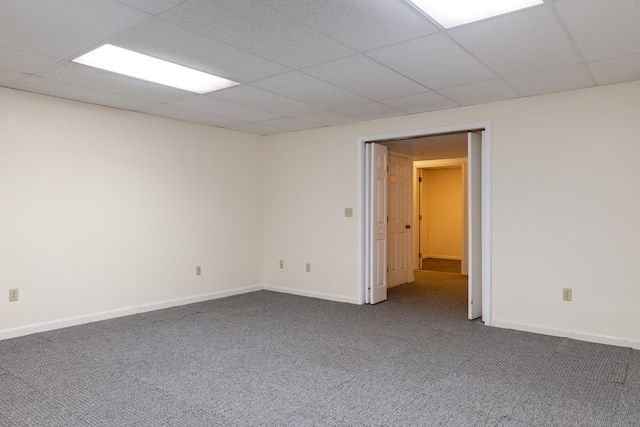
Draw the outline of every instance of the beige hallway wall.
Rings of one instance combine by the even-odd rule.
[[[462,223],[463,217],[462,194],[462,168],[443,168],[423,169],[422,176],[422,209],[423,215],[422,230],[422,253],[423,257],[460,260],[462,256]]]

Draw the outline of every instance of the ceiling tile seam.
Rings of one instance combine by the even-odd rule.
[[[153,16],[156,17],[163,13],[169,12],[171,10],[178,7],[190,0],[183,0],[179,3],[168,8],[156,14],[151,13],[146,11],[142,9],[138,9],[137,7],[131,6],[119,0],[114,0],[121,4],[139,11]]]
[[[367,53],[363,53],[362,55],[381,66],[423,87],[427,89],[426,91],[416,94],[387,98],[380,100],[376,100],[373,102],[378,102],[390,107],[398,109],[407,113],[408,114],[413,114],[413,113],[398,108],[385,103],[386,102],[397,99],[402,98],[406,96],[410,96],[428,93],[435,93],[451,102],[456,106],[460,106],[460,104],[447,96],[446,96],[438,91],[447,88],[434,89],[406,75],[400,71],[391,68],[375,59],[375,58],[370,57]],[[411,41],[433,36],[438,33],[435,33],[428,36],[423,36],[412,39]],[[378,49],[373,49],[367,52],[370,52]],[[399,43],[405,43],[404,41]]]
[[[283,128],[262,123],[263,122],[250,122],[248,123],[233,125],[227,128],[232,129],[255,124],[269,128],[279,131],[283,131],[283,133],[290,131],[290,130]]]
[[[141,98],[131,94],[131,91],[124,90],[120,91],[112,91],[100,89],[97,89],[95,85],[85,84],[83,80],[80,79],[75,81],[74,86],[89,90],[95,90],[104,93],[126,95],[141,101],[145,101],[154,103],[158,102],[147,98]],[[55,84],[66,84],[65,82],[54,77],[46,76],[46,74],[58,67],[71,62],[72,61],[61,61],[54,66],[49,68],[48,69],[28,76],[25,80],[32,78],[41,78],[46,80]],[[168,86],[138,78],[112,72],[105,70],[99,70],[105,73],[116,75],[121,78],[127,79],[133,82],[142,82],[152,86],[156,86],[158,91],[165,94],[167,89],[175,90],[175,88],[169,88]],[[185,90],[177,89],[185,92],[185,96],[173,101],[191,98],[196,95]]]
[[[266,92],[279,97],[298,103],[317,108],[323,111],[328,110],[324,107],[312,104],[292,98],[282,94],[258,87],[254,86],[253,83],[269,79],[283,75],[288,73],[284,73],[266,77],[268,78],[256,80],[251,83],[241,84],[235,87],[246,86],[250,87],[259,91]],[[211,98],[246,108],[249,108],[266,113],[270,113],[261,109],[242,104],[239,104],[235,102],[226,100],[221,100],[212,96]],[[201,96],[207,96],[216,92],[210,92]],[[284,115],[283,117],[287,117],[292,118],[296,116],[288,116]]]
[[[264,60],[281,66],[291,71],[298,71],[299,69],[279,62],[273,59],[265,57],[255,52],[252,52],[236,46],[231,45],[221,40],[210,37],[203,33],[198,32],[172,21],[163,18],[162,15],[170,11],[166,11],[156,16],[156,17],[170,24],[175,25],[185,30],[199,35],[200,36],[224,45],[231,48],[259,58]],[[289,15],[279,11],[259,0],[258,0],[266,7],[281,15],[285,16],[317,34],[327,38],[329,37],[294,18]],[[357,53],[353,48],[346,46],[342,43],[330,38],[330,40],[338,43],[352,52]],[[179,7],[186,2],[184,2],[174,7],[175,8]],[[245,83],[249,83],[257,81],[256,79]],[[271,77],[287,73],[286,72],[275,75]],[[310,66],[321,64],[321,63],[309,65]],[[335,59],[341,59],[341,57]]]
[[[594,87],[598,85],[597,81],[589,65],[568,28],[557,9],[554,3],[551,2],[547,4],[568,40],[571,46],[577,54],[582,62],[582,64],[586,71]]]
[[[186,112],[195,112],[204,115],[208,116],[213,119],[239,120],[243,122],[235,125],[246,124],[251,123],[240,119],[236,119],[222,116],[218,114],[210,113],[191,109],[169,103],[158,103],[158,106],[162,106],[166,105],[170,106],[179,110],[183,110]],[[221,128],[226,128],[226,127],[214,125],[209,124],[200,122],[194,120],[190,120],[185,118],[177,118],[173,116],[167,115],[170,112],[164,113],[166,112],[156,113],[157,112],[139,111],[142,113],[150,115],[160,115],[160,116],[172,118],[176,120],[189,121],[196,123],[204,124],[210,126]]]
[[[514,87],[506,80],[506,76],[499,73],[480,59],[464,46],[460,43],[455,40],[446,30],[443,35],[453,43],[462,49],[466,53],[484,67],[492,73],[495,77],[492,79],[486,79],[474,83],[479,83],[485,81],[489,81],[499,79],[521,97],[524,95]],[[466,84],[462,85],[458,85],[445,88],[439,88],[439,90],[449,89],[453,87],[465,86]]]
[[[108,104],[103,104],[88,100],[70,97],[63,97],[59,95],[51,94],[44,92],[37,92],[27,89],[9,88],[7,89],[15,90],[58,99],[74,102],[98,106],[99,107],[132,112],[146,114],[150,114],[140,110],[134,109],[130,107],[113,106]],[[114,93],[93,88],[89,88],[82,86],[83,89],[87,89],[99,93],[109,95],[113,95]],[[136,96],[127,96],[130,98],[139,101],[154,104],[159,104],[159,103],[145,99],[134,97]]]
[[[432,111],[447,110],[449,109],[462,107],[463,105],[449,97],[436,91],[432,91],[428,92],[423,92],[426,93],[434,93],[452,103],[453,105],[449,107],[440,107],[436,109],[429,109],[418,112],[414,111],[408,111],[397,106],[392,106],[394,105],[387,104],[387,102],[403,98],[403,97],[392,98],[381,102],[385,105],[395,109],[397,109],[406,113],[405,115],[421,114],[422,113]],[[407,95],[410,96],[415,96],[413,95]]]
[[[361,52],[352,47],[347,45],[341,41],[336,39],[331,35],[318,30],[312,27],[306,23],[299,20],[287,13],[279,10],[266,3],[262,0],[259,0],[264,6],[270,9],[279,14],[286,16],[299,24],[304,27],[336,43],[337,43],[356,54]],[[319,63],[313,64],[303,67],[305,68],[321,64],[324,62]],[[346,56],[333,59],[336,60],[343,59],[352,55],[348,55]]]
[[[363,53],[363,56],[383,67],[421,86],[425,88],[429,91],[435,92],[436,90],[406,75],[400,71],[392,68],[371,57],[367,53]],[[407,41],[407,42],[424,38],[424,37],[420,37]],[[384,100],[392,99],[396,99],[394,98],[389,98]],[[375,49],[368,51],[369,53]],[[430,35],[426,37],[430,37]],[[387,47],[389,46],[385,46],[385,48]]]
[[[174,101],[165,103],[161,103],[161,105],[167,104],[172,106],[181,108],[199,113],[201,113],[218,116],[218,117],[231,120],[241,120],[246,122],[246,124],[251,123],[255,123],[258,121],[252,121],[244,119],[240,119],[236,117],[232,117],[217,113],[210,112],[182,106],[174,104],[173,102],[177,102],[182,100],[182,99]],[[210,98],[218,101],[234,105],[236,106],[253,110],[259,112],[267,114],[274,114],[262,110],[247,106],[234,103],[229,101],[225,101],[214,98]],[[277,116],[276,118],[284,118],[287,116]],[[195,95],[198,96],[207,96],[205,95]],[[188,97],[184,99],[189,99]]]
[[[67,59],[63,58],[60,58],[56,56],[51,56],[39,53],[32,52],[28,51],[15,49],[11,47],[3,45],[0,41],[0,47],[7,50],[14,52],[16,54],[24,54],[24,53],[42,58],[51,59],[56,61],[54,64],[48,65],[42,69],[34,73],[27,73],[22,71],[3,68],[4,70],[18,72],[29,75],[34,75],[51,69],[59,65],[64,62],[67,62]]]
[[[329,61],[325,63],[335,62],[336,61],[353,57],[362,56],[368,59],[382,67],[426,89],[425,92],[434,91],[435,90],[420,82],[408,76],[403,73],[388,66],[371,57],[365,53],[360,53],[347,57],[338,59],[334,61]],[[314,67],[313,66],[309,67],[306,67],[298,71],[305,73],[304,74],[322,81],[345,90],[350,91],[349,89],[339,86],[336,84],[323,80],[320,78],[306,73],[305,69]],[[382,99],[372,99],[362,94],[356,93],[358,95],[369,99],[373,102],[380,102],[384,100],[395,99],[395,97]],[[423,37],[418,37],[420,38],[413,39],[411,40],[415,40]],[[371,51],[376,49],[372,49]]]
[[[326,109],[326,108],[316,113],[310,113],[313,114],[319,114],[325,112],[330,112],[341,115],[351,118],[359,120],[362,120],[350,114],[345,113],[337,111],[339,109]],[[304,121],[309,123],[313,123],[314,122],[309,122],[306,120],[300,118],[300,117],[310,115],[308,114],[302,114],[298,116],[294,116],[288,117],[297,120]],[[359,104],[355,106],[362,105],[366,105],[364,104]],[[328,125],[322,125],[325,126],[330,126]],[[343,108],[345,107],[340,107]]]
[[[269,76],[273,77],[285,74],[295,70],[294,68],[258,54],[251,52],[239,47],[231,45],[221,40],[209,36],[205,34],[171,21],[164,19],[161,15],[165,13],[163,13],[154,17],[154,19],[159,19],[170,25],[178,27],[187,32],[223,45],[233,50],[239,51],[243,53],[263,60],[280,66],[289,70]],[[233,80],[241,84],[249,84],[260,80],[262,79],[253,80],[249,80],[242,82],[232,76],[219,76]],[[127,31],[128,31],[142,24],[141,23],[128,28]],[[184,65],[183,63],[178,65]],[[117,35],[123,34],[121,33]],[[169,61],[172,62],[176,61]]]
[[[439,32],[443,32],[447,29],[415,4],[409,0],[399,0],[404,4],[417,15],[427,20],[432,23],[435,27],[439,29]]]
[[[323,82],[330,85],[364,98],[365,98],[371,102],[379,102],[390,99],[396,99],[394,98],[386,98],[382,100],[378,99],[374,99],[360,93],[355,92],[348,88],[325,80],[321,78],[307,73],[305,69],[314,67],[316,66],[312,66],[301,69],[297,71],[307,76]],[[406,78],[411,81],[427,89],[422,93],[428,92],[433,90],[422,84],[406,76],[405,75],[382,64],[365,55],[369,59],[373,60],[373,61],[394,73]],[[343,58],[337,59],[338,60],[345,59],[361,55],[363,54],[356,54],[351,56]],[[354,105],[354,106],[367,104],[366,103],[358,104]],[[325,63],[330,63],[335,61],[329,61]]]
[[[365,96],[352,91],[341,87],[337,85],[323,80],[317,77],[310,75],[306,73],[302,70],[296,70],[292,72],[300,73],[308,77],[329,85],[334,87],[345,91],[357,96],[364,98],[370,102],[376,102],[376,101]],[[254,88],[263,91],[298,102],[314,107],[318,108],[322,110],[334,111],[321,105],[312,104],[312,103],[291,98],[282,94],[258,87],[257,87],[250,84],[248,85]],[[262,80],[267,80],[278,76],[270,76],[269,78],[257,80],[252,83],[258,82]],[[354,106],[367,104],[369,102],[364,102],[352,105]]]
[[[144,11],[141,11],[135,8],[118,2],[121,6],[130,9],[148,16],[148,18],[133,25],[127,27],[115,33],[110,35],[99,42],[91,45],[91,47],[85,50],[85,49],[62,59],[68,62],[72,61],[80,56],[111,42],[121,35],[132,29],[137,27],[155,18],[155,16]]]
[[[273,120],[280,120],[278,119],[272,119],[270,120],[266,120],[259,122],[255,122],[255,124],[259,124],[264,126],[268,126],[276,129],[280,129],[288,132],[291,131],[295,131],[293,130],[276,126],[270,124],[266,124],[266,122]],[[283,118],[300,121],[310,125],[314,125],[316,124],[301,119],[297,119],[292,117],[283,117]]]

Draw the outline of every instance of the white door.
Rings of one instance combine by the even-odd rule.
[[[388,158],[389,171],[388,176],[388,195],[387,212],[388,218],[387,229],[388,248],[387,262],[388,272],[387,287],[393,287],[410,281],[410,243],[411,223],[410,219],[411,211],[409,204],[411,199],[412,161],[407,158],[389,153]]]
[[[366,278],[367,284],[366,303],[375,304],[387,299],[387,188],[387,147],[369,142],[366,146],[367,191],[367,228],[368,232],[367,241],[367,269],[369,273]]]
[[[482,173],[481,169],[482,161],[482,132],[468,132],[467,190],[468,201],[467,199],[468,269],[468,319],[475,319],[482,316],[482,204],[481,189]]]

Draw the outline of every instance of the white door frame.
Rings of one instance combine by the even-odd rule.
[[[357,153],[358,157],[358,202],[359,212],[357,216],[358,228],[358,272],[357,295],[358,304],[365,304],[366,277],[365,272],[365,238],[366,234],[365,219],[367,208],[365,201],[365,183],[367,178],[365,172],[365,143],[371,142],[427,136],[446,133],[474,131],[484,129],[482,144],[482,228],[482,300],[482,319],[486,325],[491,325],[491,204],[491,125],[490,121],[480,122],[424,129],[400,131],[391,133],[358,137]]]

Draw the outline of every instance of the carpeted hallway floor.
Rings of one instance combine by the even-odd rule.
[[[7,340],[0,342],[0,426],[489,426],[511,427],[544,426],[640,426],[640,351],[488,327],[465,320],[466,284],[462,275],[416,272],[417,282],[389,289],[389,300],[374,306],[352,305],[264,291]]]
[[[461,260],[455,260],[432,258],[424,258],[422,262],[421,270],[424,270],[438,272],[443,272],[461,274]]]

